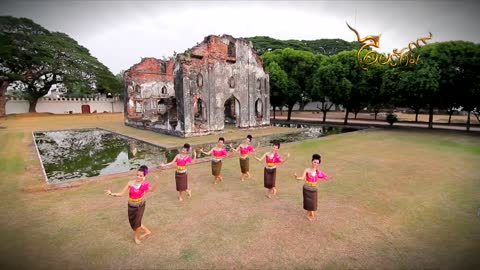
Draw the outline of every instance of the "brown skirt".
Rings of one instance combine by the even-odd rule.
[[[212,171],[212,175],[216,177],[218,177],[220,174],[222,166],[222,161],[214,162],[213,160],[211,163]]]
[[[272,189],[274,186],[275,188],[276,176],[276,168],[272,169],[270,169],[264,168],[264,187],[270,189]]]
[[[180,173],[176,172],[175,174],[176,186],[176,190],[179,191],[184,191],[188,189],[188,184],[187,173]]]
[[[303,190],[303,208],[308,211],[315,211],[317,210],[318,194],[318,190],[315,188],[311,188],[313,187],[306,188],[304,185]]]
[[[248,157],[244,159],[240,158],[239,161],[240,159],[240,166],[242,174],[247,174],[245,173],[249,172],[249,159]]]
[[[140,227],[141,227],[142,223],[142,220],[145,208],[145,201],[136,206],[134,206],[129,204],[128,207],[128,214],[129,222],[131,226],[132,229],[135,230]]]

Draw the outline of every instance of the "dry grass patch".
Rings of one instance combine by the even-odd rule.
[[[480,220],[477,216],[479,186],[480,137],[462,133],[438,131],[369,130],[282,145],[280,152],[293,154],[288,163],[278,168],[278,195],[273,199],[264,198],[263,165],[252,159],[250,167],[253,179],[241,183],[238,158],[225,159],[222,171],[225,181],[213,186],[209,162],[189,166],[189,184],[193,192],[192,198],[177,202],[173,169],[153,171],[148,177],[161,185],[157,191],[148,195],[144,222],[154,233],[140,245],[135,245],[126,214],[126,198],[113,198],[102,193],[105,188],[121,189],[134,174],[127,173],[114,178],[90,182],[73,189],[31,193],[21,191],[24,186],[40,180],[33,168],[38,161],[32,159],[29,133],[32,129],[84,127],[90,125],[127,131],[132,135],[175,144],[177,139],[124,127],[118,115],[109,115],[112,119],[79,118],[74,121],[61,118],[55,125],[50,117],[33,120],[27,118],[6,120],[8,128],[0,131],[0,152],[1,156],[0,187],[5,191],[0,208],[4,217],[0,223],[2,244],[0,248],[2,269],[13,268],[94,269],[99,268],[222,269],[233,268],[256,269],[471,269],[479,267]],[[318,218],[313,222],[306,221],[302,207],[302,184],[294,180],[293,172],[300,173],[309,163],[313,152],[322,154],[322,170],[334,175],[334,179],[320,184]],[[243,132],[232,132],[231,137],[244,136]],[[216,135],[200,139],[217,140]]]

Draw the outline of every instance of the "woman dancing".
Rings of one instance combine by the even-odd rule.
[[[130,180],[120,193],[112,193],[111,189],[106,190],[106,194],[116,197],[123,196],[126,191],[129,190],[128,211],[128,216],[131,227],[134,231],[134,240],[137,245],[141,243],[140,239],[152,233],[144,224],[143,226],[142,220],[145,208],[145,202],[144,195],[146,191],[153,191],[155,188],[152,187],[149,182],[145,180],[145,176],[147,175],[148,171],[148,166],[142,165],[138,170],[136,180],[131,181]],[[144,232],[141,236],[140,234],[142,229]]]
[[[175,173],[176,189],[178,192],[178,200],[183,201],[182,195],[185,191],[190,198],[191,196],[191,191],[188,187],[187,169],[186,165],[192,162],[192,157],[188,153],[190,149],[190,144],[185,143],[181,151],[181,153],[177,154],[171,162],[164,164],[159,165],[165,167],[170,165],[176,162],[176,171]],[[193,157],[193,161],[196,157],[196,153],[194,150]]]
[[[232,150],[236,152],[240,151],[240,159],[239,157],[241,171],[242,175],[241,177],[241,181],[245,181],[245,178],[249,179],[251,177],[249,173],[249,152],[251,152],[255,153],[256,151],[252,145],[251,146],[252,136],[248,134],[243,144],[241,144],[236,148],[235,149],[232,145]]]
[[[265,158],[266,162],[266,166],[264,169],[264,186],[267,190],[266,193],[266,197],[271,198],[272,193],[274,196],[277,192],[276,185],[276,164],[281,164],[286,162],[290,155],[290,153],[287,154],[287,158],[284,160],[282,160],[281,155],[277,152],[280,147],[280,142],[273,142],[272,147],[272,151],[266,153],[261,157],[254,157],[259,161]]]
[[[317,168],[321,162],[321,156],[318,154],[313,154],[312,157],[311,167],[305,169],[303,173],[299,178],[295,172],[295,178],[298,180],[305,180],[303,188],[303,207],[306,211],[306,216],[311,222],[314,218],[314,213],[317,209],[318,193],[317,184],[320,179],[329,179],[328,175],[322,171]]]
[[[207,152],[203,152],[203,148],[200,148],[201,153],[202,153],[208,156],[213,154],[212,160],[211,162],[212,174],[214,177],[213,183],[217,185],[217,181],[219,182],[223,180],[223,178],[221,175],[222,162],[222,158],[228,155],[228,152],[224,146],[224,141],[225,141],[223,137],[220,137],[217,142],[217,143],[216,147],[214,147]]]

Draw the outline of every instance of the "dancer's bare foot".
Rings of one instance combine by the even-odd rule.
[[[275,187],[271,190],[273,190],[273,195],[276,195],[277,191],[277,189]]]
[[[150,232],[152,231],[147,231],[149,232],[146,232],[141,235],[140,234],[140,238],[144,238],[152,233]]]
[[[139,239],[135,238],[134,239],[136,244],[141,244],[141,241]]]
[[[308,215],[307,214],[307,218],[309,221],[313,221],[314,218]]]
[[[187,193],[188,197],[191,197],[192,193],[191,195],[191,190],[187,190]]]
[[[180,195],[178,198],[179,201],[183,201],[183,199]]]

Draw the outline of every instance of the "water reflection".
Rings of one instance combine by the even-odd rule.
[[[144,164],[150,167],[155,166],[166,160],[165,149],[103,130],[95,129],[91,130],[76,130],[44,132],[38,132],[34,134],[38,148],[45,170],[49,182],[62,182],[71,179],[88,177],[123,172],[138,168],[140,165]]]
[[[53,183],[67,181],[73,179],[124,172],[135,169],[144,164],[150,167],[154,167],[172,160],[179,152],[181,148],[173,149],[167,149],[100,129],[87,129],[83,130],[75,130],[40,132],[34,133],[38,148],[49,183]],[[284,134],[275,134],[259,137],[254,137],[252,143],[254,147],[271,145],[274,140],[282,143],[286,143],[309,139],[358,130],[353,128],[326,126],[312,126],[301,124],[274,124],[274,126],[298,128],[300,130]],[[193,151],[203,147],[206,151],[215,146],[216,142],[193,145]],[[227,139],[225,146],[229,152],[231,143],[235,148],[245,139],[231,140]],[[206,157],[197,150],[197,157],[201,158]]]

